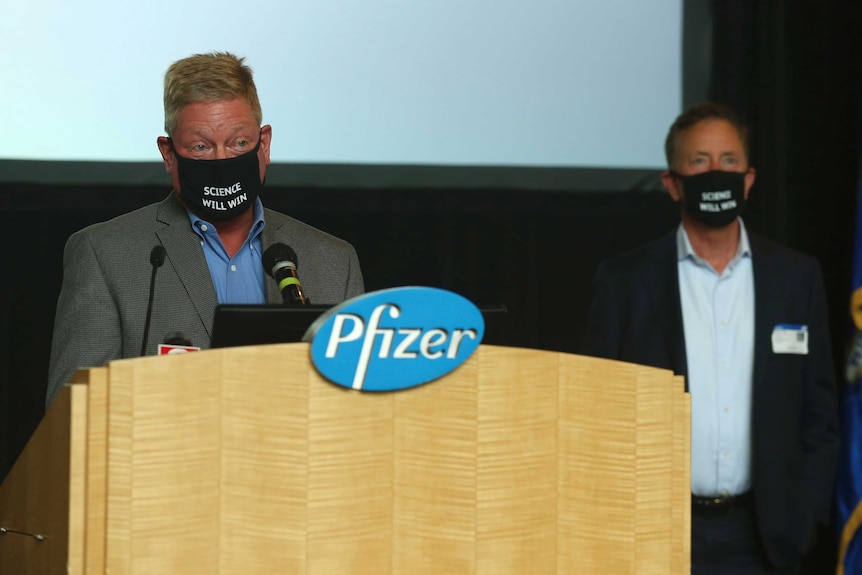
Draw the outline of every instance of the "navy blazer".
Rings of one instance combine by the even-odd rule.
[[[817,261],[750,233],[755,295],[755,316],[752,425],[753,489],[759,532],[768,557],[777,566],[791,565],[798,560],[815,542],[816,524],[828,522],[839,441],[837,395],[827,316],[828,312],[821,270]],[[673,370],[676,374],[687,376],[686,352],[679,291],[676,238],[676,230],[626,254],[602,263],[593,281],[594,295],[589,309],[582,353]],[[778,354],[772,352],[771,335],[776,324],[800,324],[809,326],[809,351],[808,355]]]

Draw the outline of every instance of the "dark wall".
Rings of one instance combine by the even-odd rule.
[[[358,251],[368,290],[401,285],[428,285],[454,290],[481,304],[504,304],[509,308],[508,337],[511,344],[549,349],[570,350],[588,298],[588,280],[601,257],[625,249],[673,224],[675,212],[663,193],[584,194],[481,190],[316,190],[266,189],[263,198],[266,204],[351,241]],[[77,229],[164,198],[168,188],[123,188],[49,187],[20,184],[0,186],[0,241],[6,248],[0,294],[0,478],[4,477],[42,416],[54,311],[62,276],[62,251],[66,238]],[[140,268],[142,282],[150,276],[148,261],[128,263]]]
[[[572,351],[589,295],[589,280],[600,259],[663,232],[675,222],[676,212],[664,193],[578,193],[484,190],[333,190],[267,189],[262,196],[267,206],[289,214],[352,242],[359,254],[368,290],[404,285],[428,285],[454,290],[480,304],[504,304],[508,307],[507,340],[511,345]],[[164,198],[168,188],[51,187],[15,184],[0,186],[0,212],[5,223],[0,229],[0,241],[7,247],[0,296],[0,477],[4,476],[42,415],[54,311],[62,276],[62,251],[66,238],[77,229]],[[150,276],[149,261],[128,263],[140,267],[142,282]]]

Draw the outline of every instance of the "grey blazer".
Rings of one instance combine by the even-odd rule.
[[[172,332],[182,332],[196,347],[209,348],[214,309],[218,302],[200,240],[191,227],[187,213],[171,193],[165,200],[78,231],[68,239],[64,253],[64,275],[55,318],[46,401],[47,407],[77,369],[100,366],[111,360],[140,356],[148,300],[151,269],[149,258],[153,246],[160,243],[166,250],[166,260],[156,275],[155,294],[146,354],[153,354],[164,336]],[[265,208],[262,241],[264,248],[280,241],[296,250],[303,289],[313,304],[334,304],[364,292],[364,284],[356,252],[350,244],[283,214]],[[280,303],[282,299],[275,281],[266,276],[267,303]]]

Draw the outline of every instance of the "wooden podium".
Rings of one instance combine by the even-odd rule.
[[[690,550],[690,405],[681,379],[664,370],[568,354],[482,345],[460,369],[430,384],[399,392],[375,394],[342,389],[323,380],[311,365],[308,343],[207,350],[199,353],[123,360],[76,374],[73,384],[63,389],[0,489],[0,573],[223,574],[636,574],[688,573]]]

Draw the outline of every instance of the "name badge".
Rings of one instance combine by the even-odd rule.
[[[776,324],[773,330],[771,338],[773,354],[787,354],[808,355],[808,326],[796,324]]]

